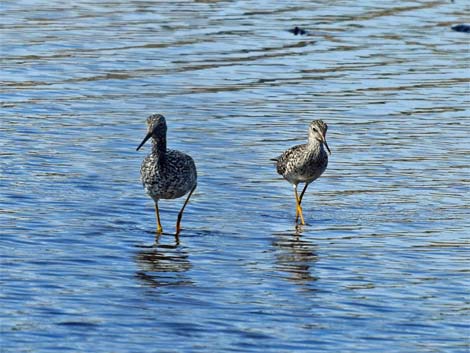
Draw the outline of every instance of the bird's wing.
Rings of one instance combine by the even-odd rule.
[[[292,155],[297,153],[297,151],[304,148],[304,145],[297,145],[291,148],[290,148],[284,152],[278,157],[276,158],[277,164],[277,170],[278,174],[283,175],[286,171],[287,166],[288,162],[292,159]]]

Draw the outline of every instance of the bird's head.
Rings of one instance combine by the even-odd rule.
[[[331,150],[330,150],[326,140],[326,134],[328,127],[326,123],[321,120],[315,120],[310,123],[309,128],[309,140],[313,141],[314,140],[324,144],[329,153],[330,154],[331,154]]]
[[[156,139],[162,138],[166,136],[167,128],[166,121],[163,115],[159,114],[151,114],[147,119],[147,134],[139,145],[136,150],[138,150],[152,137]]]

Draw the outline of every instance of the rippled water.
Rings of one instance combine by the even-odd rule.
[[[470,132],[469,105],[469,34],[452,31],[451,26],[469,20],[465,1],[334,1],[313,3],[309,1],[88,2],[2,1],[1,62],[2,71],[0,221],[2,252],[1,275],[1,352],[11,352],[465,352],[469,352],[469,287],[468,260]],[[170,147],[190,153],[198,165],[199,187],[186,210],[179,245],[171,234],[182,199],[160,202],[165,234],[156,245],[153,205],[140,186],[139,169],[146,152],[134,151],[145,132],[145,117],[158,111],[168,118]],[[307,225],[296,231],[293,189],[277,175],[270,159],[306,138],[307,123],[317,117],[329,123],[328,140],[333,152],[327,172],[311,186],[303,202]],[[309,33],[298,37],[286,30],[298,25]]]

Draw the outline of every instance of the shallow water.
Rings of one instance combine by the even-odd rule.
[[[468,282],[468,221],[470,147],[468,34],[451,31],[451,26],[468,20],[464,1],[331,1],[323,3],[254,1],[142,2],[43,2],[29,1],[2,1],[2,80],[0,229],[2,233],[1,352],[353,352],[469,352]],[[184,215],[179,244],[171,234],[182,199],[160,202],[165,235],[155,244],[153,203],[144,193],[139,180],[140,163],[150,147],[135,151],[145,132],[145,117],[158,111],[168,118],[170,147],[190,153],[198,165],[199,186]],[[328,140],[333,153],[326,173],[310,187],[303,203],[307,226],[295,230],[295,205],[291,186],[277,175],[270,159],[305,139],[307,123],[317,117],[329,123]],[[298,25],[310,33],[300,37],[286,31]]]

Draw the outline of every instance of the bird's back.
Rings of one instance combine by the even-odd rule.
[[[167,150],[165,154],[164,161],[159,161],[159,157],[152,153],[147,156],[144,160],[141,167],[141,180],[146,191],[154,200],[163,199],[171,199],[181,197],[190,191],[197,184],[197,175],[195,163],[189,155],[176,150]]]

